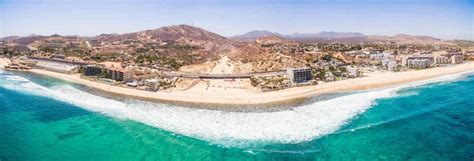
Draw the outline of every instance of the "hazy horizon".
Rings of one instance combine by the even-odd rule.
[[[418,0],[414,1],[402,0],[379,1],[375,0],[364,0],[355,2],[346,0],[329,1],[325,0],[292,2],[287,0],[267,0],[255,2],[249,0],[239,1],[234,0],[226,1],[205,0],[197,2],[184,0],[175,1],[163,0],[158,1],[148,0],[131,1],[127,0],[103,0],[99,2],[88,0],[81,1],[59,0],[20,0],[16,1],[6,0],[0,0],[0,37],[15,36],[27,36],[32,34],[45,35],[59,34],[64,35],[94,36],[102,34],[116,33],[120,34],[158,28],[173,25],[186,24],[202,28],[226,37],[243,34],[255,30],[265,30],[282,34],[303,33],[315,33],[323,31],[348,32],[358,32],[368,35],[383,35],[392,36],[398,34],[420,35],[431,36],[443,39],[457,39],[474,40],[473,11],[474,5],[473,1],[463,0],[452,1],[446,0]]]

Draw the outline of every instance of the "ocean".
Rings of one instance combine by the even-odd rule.
[[[0,161],[85,160],[277,160],[437,160],[473,161],[474,154],[474,74],[464,74],[450,75],[425,81],[381,89],[338,94],[325,100],[317,98],[292,108],[278,111],[252,112],[217,111],[160,103],[154,103],[138,100],[114,97],[97,93],[79,85],[44,76],[0,70]]]

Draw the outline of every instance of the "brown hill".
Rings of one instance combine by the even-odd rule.
[[[156,29],[143,31],[131,33],[121,34],[103,34],[97,37],[100,41],[108,42],[130,40],[153,41],[172,41],[180,43],[189,45],[198,46],[202,48],[206,51],[217,53],[223,53],[224,51],[228,51],[234,48],[233,42],[220,35],[207,31],[201,28],[196,27],[187,25],[174,25],[172,26],[163,27]]]
[[[226,38],[216,34],[197,27],[186,25],[175,25],[171,26],[162,27],[157,29],[141,31],[137,32],[122,34],[103,34],[97,37],[102,41],[121,41],[131,39],[150,39],[167,41],[169,40],[176,41],[185,38],[208,40],[212,40],[216,41],[221,40],[226,40]]]
[[[260,44],[279,44],[288,42],[289,41],[281,37],[274,35],[267,35],[269,36],[264,36],[256,40],[257,43]]]
[[[17,39],[21,37],[18,36],[10,36],[6,37],[0,38],[0,41],[5,41],[9,42]]]
[[[12,40],[12,42],[17,44],[24,45],[29,45],[37,41],[43,40],[48,38],[48,36],[41,36],[33,35],[35,36],[22,37]]]

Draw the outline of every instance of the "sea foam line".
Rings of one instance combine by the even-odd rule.
[[[352,118],[368,109],[374,104],[376,99],[386,98],[395,96],[397,91],[403,88],[409,88],[431,83],[457,80],[464,74],[455,74],[395,87],[368,91],[347,95],[324,101],[311,103],[285,111],[257,113],[245,113],[186,108],[177,106],[139,101],[119,101],[98,96],[85,92],[68,85],[64,85],[47,88],[25,79],[17,78],[21,76],[5,76],[10,78],[0,78],[3,87],[49,97],[76,105],[87,110],[104,114],[113,117],[133,120],[175,133],[208,141],[212,143],[228,146],[250,146],[263,143],[297,143],[311,140],[332,133],[348,122]]]

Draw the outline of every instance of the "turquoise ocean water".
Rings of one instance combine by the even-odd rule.
[[[151,160],[431,160],[440,160],[471,161],[474,157],[474,75],[470,74],[446,76],[435,80],[379,90],[358,92],[323,101],[310,102],[290,110],[270,112],[246,113],[203,110],[128,99],[115,99],[86,92],[80,86],[50,78],[34,75],[0,71],[0,161],[20,160],[29,161],[52,160]]]

